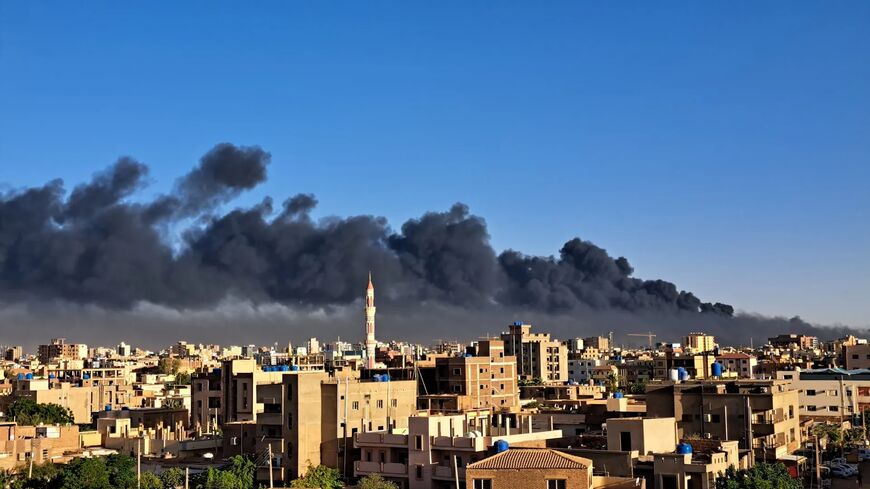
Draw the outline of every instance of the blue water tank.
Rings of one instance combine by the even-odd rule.
[[[691,445],[687,443],[680,443],[677,447],[677,453],[683,455],[691,454],[693,453],[693,449]]]
[[[25,379],[28,380],[32,380],[34,376],[33,377],[33,373],[28,373],[25,375]]]
[[[106,404],[104,408],[105,411],[108,412],[112,411],[112,405],[110,404]]]
[[[376,374],[374,376],[373,374],[372,380],[375,382],[381,382],[381,378],[380,375]]]
[[[90,379],[90,375],[88,374],[83,374],[82,379],[85,380],[86,380]]]
[[[299,366],[297,365],[291,365],[290,367],[290,371],[297,372],[295,371],[299,371]]]
[[[721,377],[723,372],[723,365],[717,362],[713,362],[711,366],[712,375],[715,377]]]
[[[680,372],[680,380],[683,381],[689,380],[690,376],[688,372],[689,371],[683,370],[684,371]]]
[[[614,398],[619,399],[620,399],[624,398],[624,394],[620,391],[618,391],[614,394]]]
[[[495,452],[497,453],[501,453],[507,451],[509,448],[509,444],[507,441],[503,440],[497,440],[494,444]]]
[[[54,379],[56,378],[55,374],[52,373],[48,375],[49,380],[50,379]]]
[[[516,321],[512,324],[515,326],[521,326],[523,325],[523,321]]]
[[[24,380],[25,376],[25,374],[23,373],[18,373],[17,375],[17,379],[20,380]]]
[[[285,364],[286,365],[281,365],[281,370],[282,372],[286,372],[290,370],[289,366]]]
[[[391,381],[391,378],[389,374],[383,374],[382,377],[382,381],[387,382]]]

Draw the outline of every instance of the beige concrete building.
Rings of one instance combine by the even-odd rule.
[[[796,390],[799,394],[799,416],[803,419],[812,419],[817,421],[840,422],[851,419],[854,414],[859,414],[870,408],[870,374],[863,370],[851,371],[840,369],[830,369],[802,370],[777,371],[776,377],[789,383],[791,389]]]
[[[88,354],[88,347],[84,344],[67,344],[65,338],[54,338],[49,344],[39,345],[37,350],[38,354],[38,358],[41,363],[46,364],[54,360],[81,360],[87,358]]]
[[[426,386],[426,391],[432,394],[419,396],[418,408],[436,412],[457,412],[480,409],[509,410],[516,409],[519,405],[519,392],[518,388],[515,357],[506,354],[504,342],[500,340],[484,340],[479,342],[474,356],[439,356],[434,359],[435,368],[434,385]]]
[[[519,322],[510,325],[508,333],[502,333],[501,338],[504,342],[506,355],[516,357],[517,368],[520,378],[531,379],[536,378],[540,379],[545,383],[562,383],[568,380],[568,366],[567,359],[568,347],[557,340],[552,340],[549,334],[543,333],[531,333],[531,325]]]
[[[78,426],[20,426],[13,422],[1,422],[0,427],[0,470],[7,471],[28,463],[32,457],[35,464],[50,461],[59,463],[67,461],[81,453],[81,449]]]
[[[211,409],[194,408],[193,419],[200,423],[222,421],[229,454],[250,453],[261,455],[271,449],[277,461],[272,474],[276,481],[289,481],[303,475],[309,465],[323,464],[350,474],[353,461],[357,459],[352,440],[354,434],[375,431],[401,430],[407,428],[408,417],[416,411],[416,380],[386,381],[362,380],[356,377],[335,378],[322,371],[285,370],[263,371],[249,359],[225,361],[220,371],[220,406]],[[197,401],[217,398],[211,391],[215,375],[211,374],[197,376],[194,389],[194,405],[199,406]],[[269,480],[269,467],[258,468],[258,480]],[[246,436],[252,428],[254,436]],[[200,392],[197,385],[204,385]]]
[[[847,370],[862,369],[866,369],[870,368],[870,344],[854,344],[856,345],[843,346],[843,364]]]
[[[757,365],[757,357],[744,353],[723,353],[716,357],[716,361],[722,365],[724,372],[734,377],[750,379],[754,377],[754,373]]]
[[[714,336],[699,332],[692,332],[684,338],[684,349],[690,352],[698,353],[711,352],[713,351],[716,345]]]
[[[630,417],[626,418],[612,418],[607,420],[607,444],[608,450],[615,450],[628,452],[636,451],[641,455],[649,455],[653,453],[674,451],[677,443],[676,420],[670,417],[658,418]]]
[[[692,453],[682,454],[671,451],[654,454],[654,489],[716,489],[716,479],[731,466],[739,469],[747,467],[747,461],[741,459],[737,441],[702,440],[690,440],[685,442],[691,444],[693,448]]]
[[[353,465],[353,476],[360,477],[375,473],[397,483],[401,488],[414,489],[454,488],[458,478],[460,486],[466,481],[466,466],[487,457],[496,441],[503,440],[513,447],[545,447],[548,441],[563,437],[563,431],[554,429],[534,430],[531,416],[515,418],[494,414],[484,410],[454,415],[431,415],[421,413],[408,419],[408,428],[405,433],[373,432],[355,434],[354,445],[360,449],[360,458]]]
[[[739,440],[742,448],[752,448],[756,458],[772,460],[791,453],[800,447],[799,404],[798,392],[785,381],[721,380],[713,381],[664,382],[647,384],[647,413],[650,418],[675,418],[677,422],[677,437],[684,438],[690,435],[721,440]]]
[[[468,466],[465,489],[515,489],[519,488],[538,489],[588,489],[593,487],[591,460],[549,449],[509,449]]]
[[[93,414],[108,408],[114,410],[130,405],[135,396],[133,386],[120,384],[114,385],[86,385],[80,386],[67,382],[57,382],[46,379],[26,379],[13,381],[13,389],[10,395],[0,398],[0,407],[4,408],[19,398],[29,398],[38,403],[54,403],[70,409],[76,423],[83,424],[91,423]]]

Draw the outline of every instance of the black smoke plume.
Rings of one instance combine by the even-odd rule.
[[[310,193],[290,197],[277,211],[270,198],[253,207],[220,213],[221,207],[265,180],[270,154],[259,148],[219,144],[203,156],[196,167],[175,183],[172,193],[145,203],[132,198],[145,184],[148,167],[126,156],[67,195],[60,181],[0,195],[0,301],[8,306],[23,303],[61,303],[82,308],[98,308],[114,315],[148,306],[180,311],[208,310],[230,299],[259,306],[273,304],[297,310],[337,311],[358,301],[368,270],[376,272],[379,297],[415,324],[403,325],[406,335],[428,340],[435,336],[419,326],[439,328],[439,320],[423,311],[447,318],[468,336],[499,328],[503,320],[520,315],[562,325],[563,336],[596,334],[610,328],[711,328],[736,337],[750,334],[740,328],[774,327],[808,331],[815,329],[803,321],[784,323],[757,317],[735,316],[732,305],[705,301],[667,281],[638,279],[626,257],[615,258],[593,243],[576,238],[564,244],[556,257],[530,256],[510,249],[499,254],[491,246],[485,222],[460,203],[445,212],[430,212],[393,230],[384,218],[371,216],[331,217],[315,221],[310,214],[318,202]],[[167,230],[180,228],[181,243],[174,242]],[[604,324],[588,325],[589,317]]]

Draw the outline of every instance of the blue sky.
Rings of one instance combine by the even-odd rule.
[[[869,2],[467,2],[87,2],[0,2],[0,180],[5,189],[33,185],[61,176],[70,186],[127,154],[151,166],[152,192],[164,191],[217,141],[261,145],[273,154],[269,182],[239,201],[248,205],[269,194],[279,200],[299,192],[314,192],[321,202],[316,215],[377,214],[387,216],[394,226],[427,210],[444,210],[459,200],[488,220],[494,246],[538,254],[555,254],[564,241],[578,235],[629,259],[641,278],[665,278],[706,300],[726,301],[745,311],[802,317],[815,322],[870,326],[870,7]]]

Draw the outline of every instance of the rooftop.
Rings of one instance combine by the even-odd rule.
[[[577,469],[585,470],[592,466],[592,461],[584,458],[566,454],[552,449],[519,449],[508,449],[508,450],[467,466],[471,469]]]

